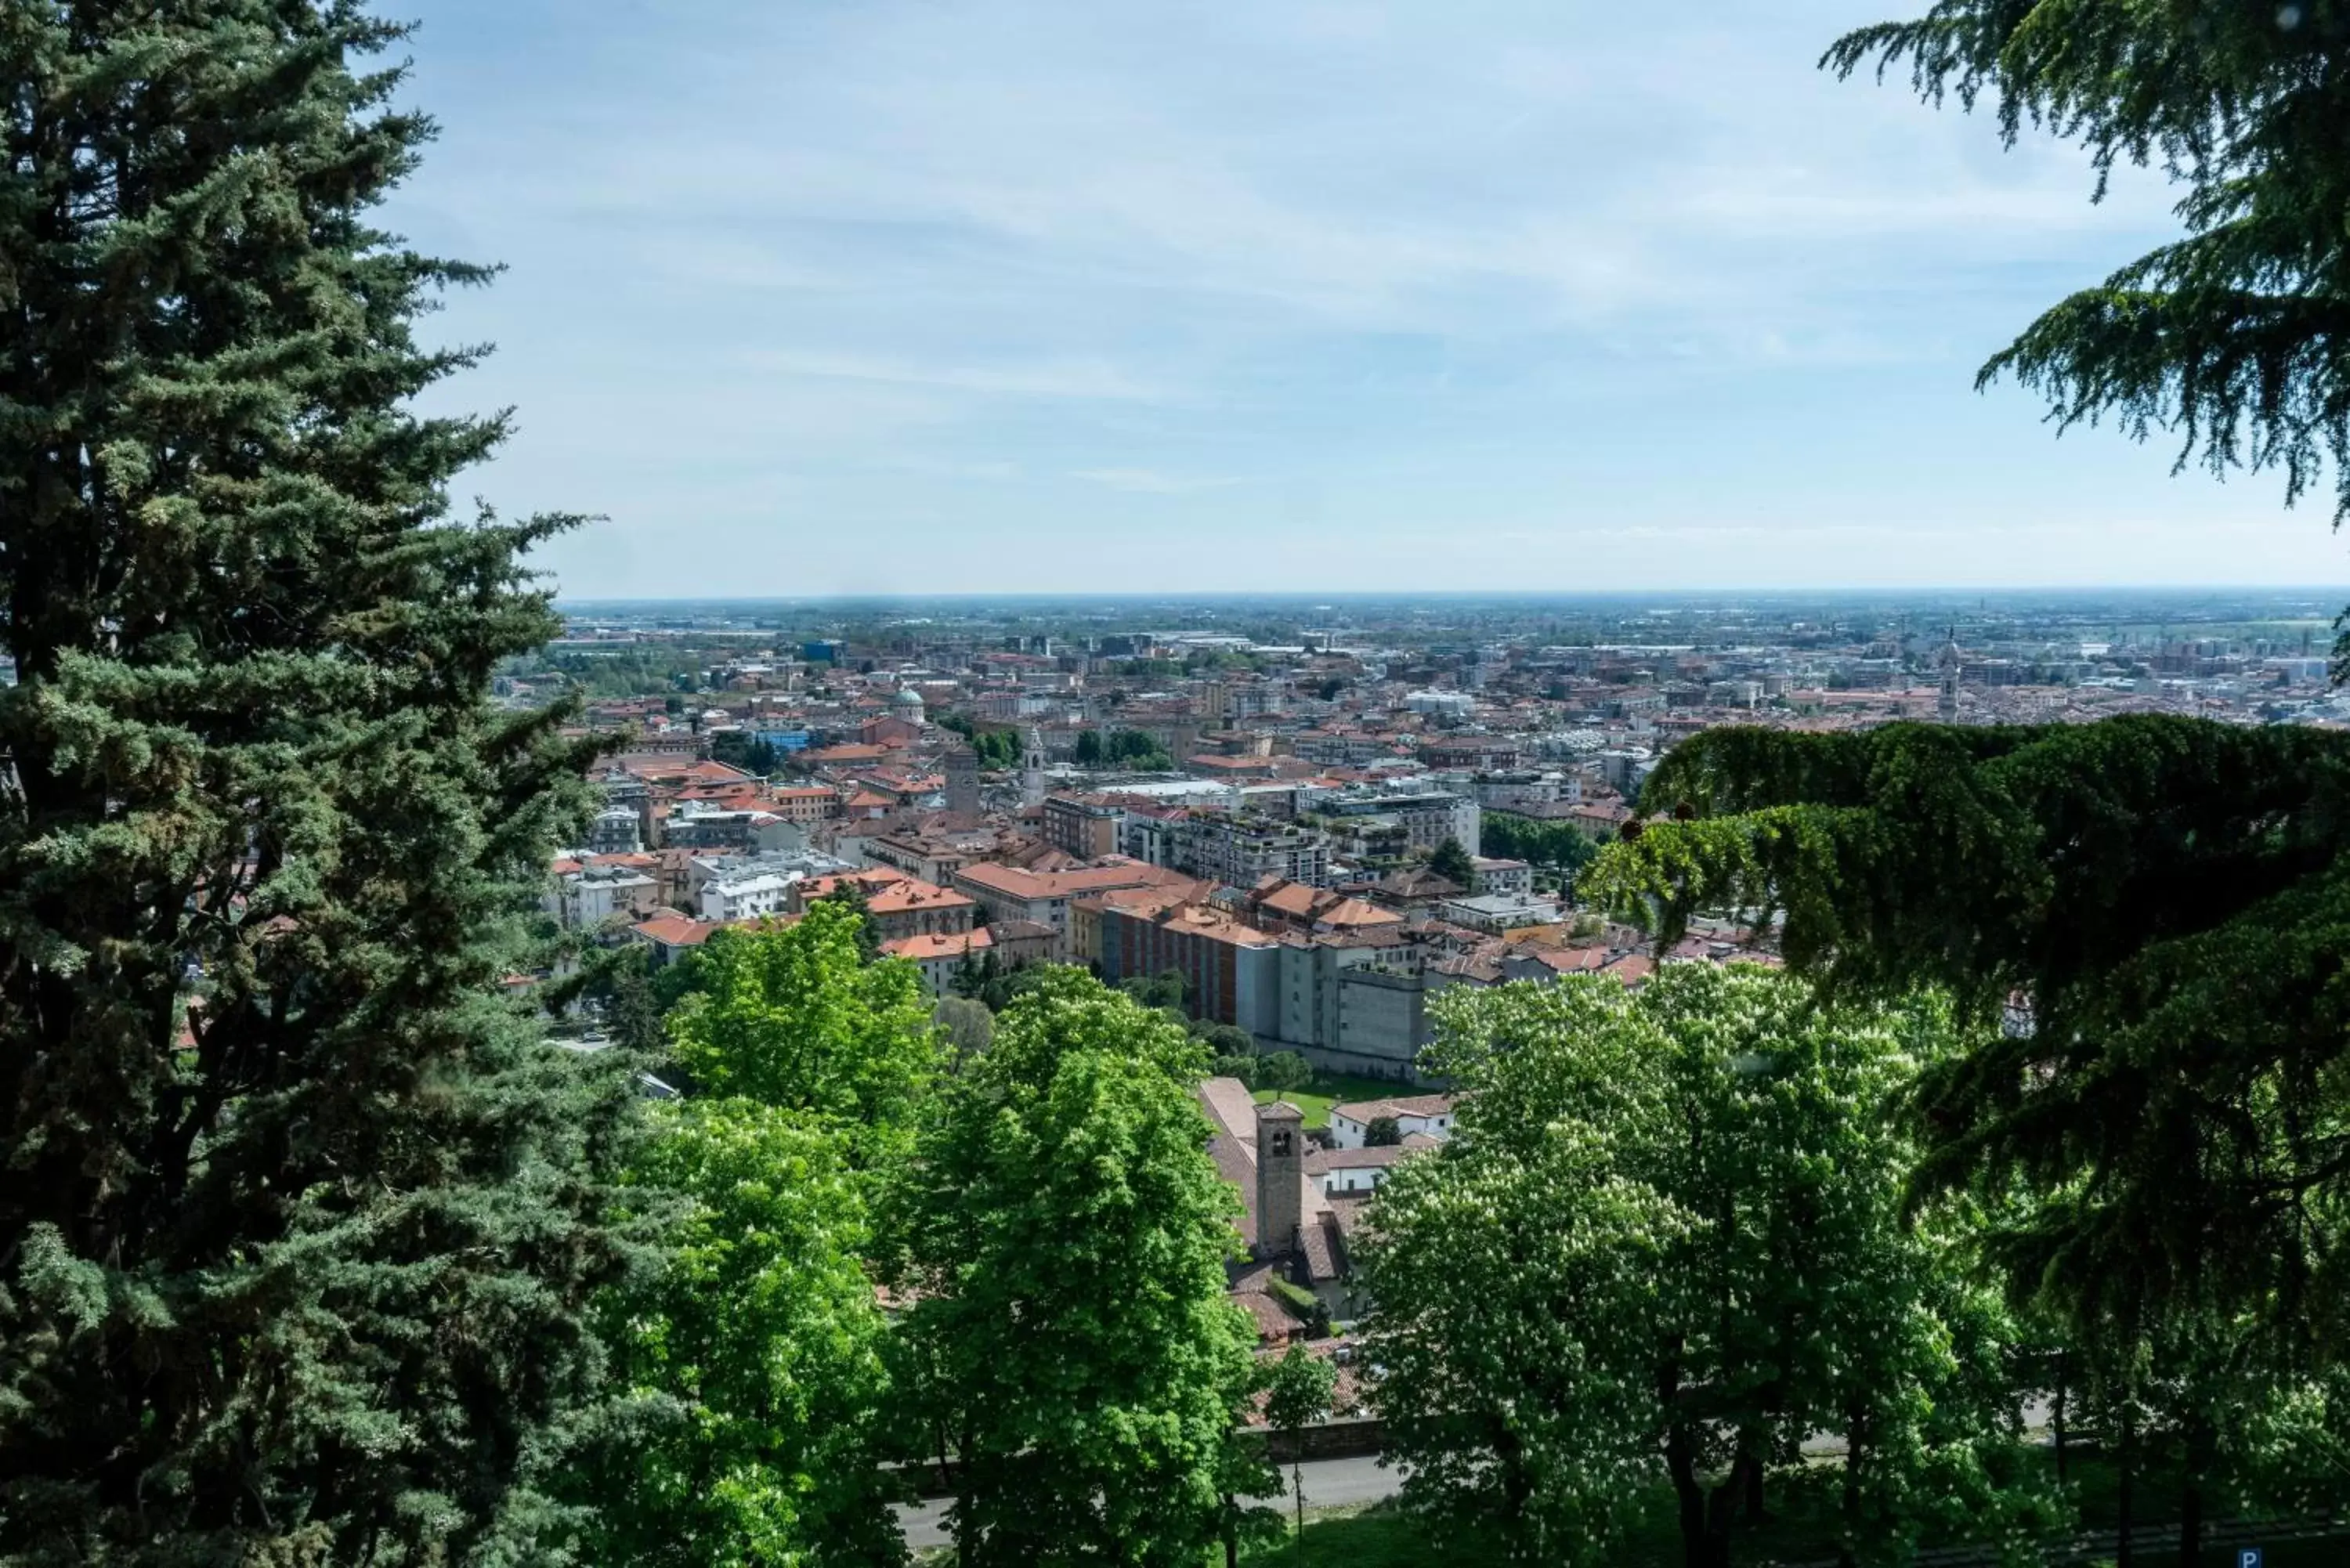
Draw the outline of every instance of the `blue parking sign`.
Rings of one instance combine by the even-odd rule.
[[[2259,1546],[2239,1548],[2237,1568],[2264,1568],[2264,1550]]]

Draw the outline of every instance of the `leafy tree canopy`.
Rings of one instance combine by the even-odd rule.
[[[1544,822],[1497,811],[1483,815],[1480,831],[1482,847],[1492,857],[1523,860],[1534,866],[1577,872],[1596,856],[1598,848],[1590,836],[1570,823]]]
[[[877,1423],[887,1391],[880,1315],[859,1255],[867,1241],[864,1196],[843,1131],[815,1116],[735,1096],[666,1106],[635,1178],[650,1194],[681,1193],[690,1206],[674,1231],[678,1251],[668,1272],[612,1301],[614,1330],[630,1383],[647,1392],[637,1422],[617,1433],[595,1471],[598,1561],[715,1568],[743,1564],[876,1564],[898,1560],[903,1550],[880,1488]]]
[[[1414,1507],[1464,1528],[1491,1530],[1513,1561],[1579,1563],[1614,1561],[1646,1487],[1669,1482],[1692,1568],[1727,1564],[1737,1523],[1760,1514],[1769,1476],[1804,1477],[1801,1443],[1824,1429],[1847,1438],[1844,1538],[1857,1561],[1897,1561],[1929,1523],[2032,1513],[1999,1474],[2002,1331],[1996,1303],[1956,1287],[1940,1241],[1904,1226],[1898,1204],[1908,1145],[1880,1108],[1918,1060],[1942,1052],[1948,1023],[1929,1009],[1820,1009],[1802,983],[1756,969],[1669,965],[1636,994],[1602,977],[1447,993],[1430,1060],[1464,1091],[1454,1139],[1396,1170],[1375,1197],[1367,1258],[1378,1402]]]
[[[1700,909],[1779,912],[1789,962],[1847,996],[1939,985],[1985,1027],[1968,1052],[1929,1071],[1912,1098],[1927,1146],[1921,1187],[1973,1186],[1992,1199],[2022,1182],[2039,1200],[2000,1247],[2022,1288],[2062,1302],[2075,1322],[2137,1324],[2164,1311],[2245,1310],[2282,1333],[2343,1345],[2345,1204],[2350,1204],[2350,738],[2144,715],[2068,728],[1946,729],[1906,725],[1832,736],[1716,729],[1675,750],[1650,781],[1651,805],[1694,820],[1657,822],[1606,855],[1585,887],[1669,938]]]
[[[816,1115],[871,1131],[875,1147],[893,1147],[910,1135],[916,1106],[938,1064],[938,1044],[918,972],[904,961],[865,962],[858,945],[859,919],[854,910],[819,899],[794,925],[721,931],[704,944],[698,992],[684,998],[668,1022],[676,1056],[701,1091]]]
[[[951,1461],[956,1528],[966,1560],[979,1564],[1103,1562],[1191,1566],[1227,1527],[1233,1469],[1231,1431],[1251,1381],[1253,1333],[1224,1295],[1233,1199],[1206,1152],[1208,1126],[1193,1093],[1205,1056],[1182,1028],[1074,969],[1048,968],[1000,1015],[991,1047],[946,1081],[895,1204],[917,1302],[900,1340],[907,1417],[931,1435],[931,1452]]]

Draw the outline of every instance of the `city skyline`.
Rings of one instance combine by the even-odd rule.
[[[2033,137],[2003,152],[1989,119],[1928,109],[1899,81],[1836,83],[1814,64],[1837,33],[1887,13],[1881,0],[1733,5],[1627,21],[1601,7],[1300,7],[1272,15],[1013,5],[981,16],[897,5],[775,15],[747,5],[615,4],[476,6],[418,0],[408,100],[437,116],[444,140],[385,217],[426,249],[511,266],[494,288],[462,293],[427,330],[442,341],[500,343],[485,368],[432,395],[433,408],[517,407],[517,439],[460,487],[510,512],[574,508],[609,515],[541,555],[566,596],[1080,591],[1137,583],[1191,593],[1307,580],[1338,592],[1521,586],[1555,591],[2303,584],[2350,576],[2322,498],[2288,511],[2275,476],[2170,476],[2168,449],[2089,429],[2055,439],[2034,396],[2007,384],[1973,392],[1974,369],[2043,308],[2178,232],[2158,179],[2126,169],[2101,206],[2084,157]]]

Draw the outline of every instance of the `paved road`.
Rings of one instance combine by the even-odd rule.
[[[1302,1467],[1304,1501],[1309,1509],[1367,1503],[1394,1495],[1401,1484],[1401,1472],[1392,1468],[1381,1468],[1377,1457],[1364,1457],[1308,1462]],[[898,1513],[910,1546],[919,1551],[952,1543],[944,1527],[945,1499],[901,1507]],[[1289,1470],[1282,1469],[1283,1490],[1279,1501],[1284,1510],[1291,1506],[1288,1492]]]

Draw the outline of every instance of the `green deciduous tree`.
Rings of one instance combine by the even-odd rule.
[[[1490,856],[1523,860],[1533,866],[1561,870],[1570,874],[1578,872],[1598,851],[1592,838],[1572,824],[1542,822],[1495,811],[1483,815],[1481,826],[1481,845]]]
[[[854,917],[853,935],[860,961],[870,964],[880,957],[881,938],[879,925],[871,912],[869,894],[863,883],[849,876],[843,876],[816,901],[833,909],[845,910]]]
[[[983,1002],[966,996],[953,995],[941,999],[932,1014],[944,1042],[959,1054],[967,1055],[986,1049],[993,1035],[993,1015]]]
[[[625,1059],[554,1052],[497,982],[536,963],[526,919],[549,847],[584,817],[583,752],[557,739],[567,711],[505,715],[484,701],[491,672],[558,630],[521,557],[565,520],[447,519],[449,486],[504,438],[503,421],[418,415],[414,400],[473,358],[419,347],[411,327],[438,290],[486,274],[411,253],[369,221],[432,134],[376,61],[401,35],[353,3],[185,0],[173,5],[9,5],[0,29],[0,634],[18,676],[0,699],[0,1558],[16,1563],[549,1561],[576,1527],[548,1490],[602,1397],[606,1357],[587,1305],[629,1256],[607,1189],[638,1119]]]
[[[2350,315],[2350,242],[2341,221],[2350,199],[2350,16],[2336,0],[2275,5],[2222,0],[2117,5],[2100,0],[1941,0],[1918,20],[1864,28],[1837,42],[1825,62],[1839,72],[1908,66],[1917,89],[1930,101],[1990,102],[2006,140],[2031,125],[2084,143],[2093,155],[2100,194],[2107,173],[2121,163],[2157,164],[2185,189],[2176,210],[2188,234],[2054,306],[1982,370],[1983,380],[2009,372],[2048,395],[2064,423],[2112,416],[2129,432],[2176,431],[2181,465],[2280,467],[2296,497],[2332,457],[2344,516],[2350,500],[2350,362],[2340,348]]]
[[[775,1108],[809,1112],[856,1129],[867,1159],[877,1166],[910,1138],[914,1113],[938,1065],[938,1044],[918,971],[905,961],[865,962],[859,943],[860,917],[852,909],[819,898],[795,925],[717,932],[702,946],[701,990],[684,999],[668,1019],[676,1058],[702,1094],[744,1097]]]
[[[1373,1117],[1365,1127],[1364,1146],[1367,1147],[1381,1147],[1400,1146],[1403,1136],[1399,1120],[1395,1116],[1383,1115]]]
[[[1311,1064],[1296,1051],[1283,1051],[1257,1056],[1254,1074],[1249,1078],[1253,1087],[1282,1092],[1304,1089],[1314,1081]]]
[[[1948,730],[1907,725],[1832,737],[1717,729],[1675,750],[1649,784],[1655,803],[1695,819],[1659,823],[1611,851],[1596,873],[1601,895],[1669,935],[1701,908],[1783,911],[1783,948],[1793,965],[1844,994],[1894,993],[1923,981],[1944,987],[1981,1027],[1967,1053],[1931,1067],[1915,1096],[1926,1189],[1973,1188],[2003,1219],[1990,1242],[2020,1292],[2057,1309],[2078,1338],[2129,1344],[2147,1326],[2210,1313],[2240,1314],[2338,1361],[2350,1331],[2344,1221],[2350,1214],[2350,742],[2336,734],[2144,716],[2074,727]]]
[[[1205,1057],[1183,1029],[1073,969],[1049,969],[1001,1014],[993,1044],[945,1084],[895,1203],[917,1303],[902,1330],[904,1410],[951,1478],[958,1545],[965,1563],[1193,1564],[1228,1523],[1232,1428],[1250,1384],[1252,1333],[1224,1293],[1233,1199],[1207,1155],[1208,1126],[1192,1093]]]
[[[1329,1417],[1337,1377],[1336,1363],[1313,1354],[1301,1345],[1294,1345],[1264,1369],[1264,1417],[1270,1431],[1288,1437],[1291,1447],[1291,1483],[1294,1514],[1294,1536],[1302,1558],[1304,1502],[1302,1476],[1303,1428]]]
[[[637,1179],[654,1194],[681,1193],[690,1207],[673,1230],[677,1256],[664,1275],[614,1298],[611,1314],[629,1380],[643,1393],[639,1419],[602,1451],[588,1490],[598,1504],[595,1561],[697,1567],[889,1563],[903,1552],[882,1489],[879,1417],[887,1391],[880,1315],[860,1257],[867,1240],[867,1195],[845,1130],[816,1116],[736,1097],[687,1101],[658,1112],[658,1135],[638,1167]]]
[[[1690,1568],[1722,1568],[1740,1523],[1762,1516],[1769,1476],[1804,1477],[1799,1445],[1824,1429],[1846,1437],[1841,1534],[1855,1561],[1895,1561],[1931,1525],[2033,1517],[2029,1498],[2010,1484],[1998,1303],[1959,1286],[1943,1241],[1904,1227],[1898,1206],[1908,1146],[1881,1111],[1919,1055],[1940,1050],[1945,1023],[1929,1009],[1822,1012],[1801,984],[1758,970],[1668,965],[1638,994],[1598,977],[1447,994],[1430,1061],[1465,1092],[1454,1139],[1398,1169],[1375,1198],[1367,1269],[1390,1449],[1414,1468],[1406,1498],[1441,1518],[1491,1529],[1515,1561],[1598,1563],[1612,1555],[1645,1485],[1672,1486]]]

